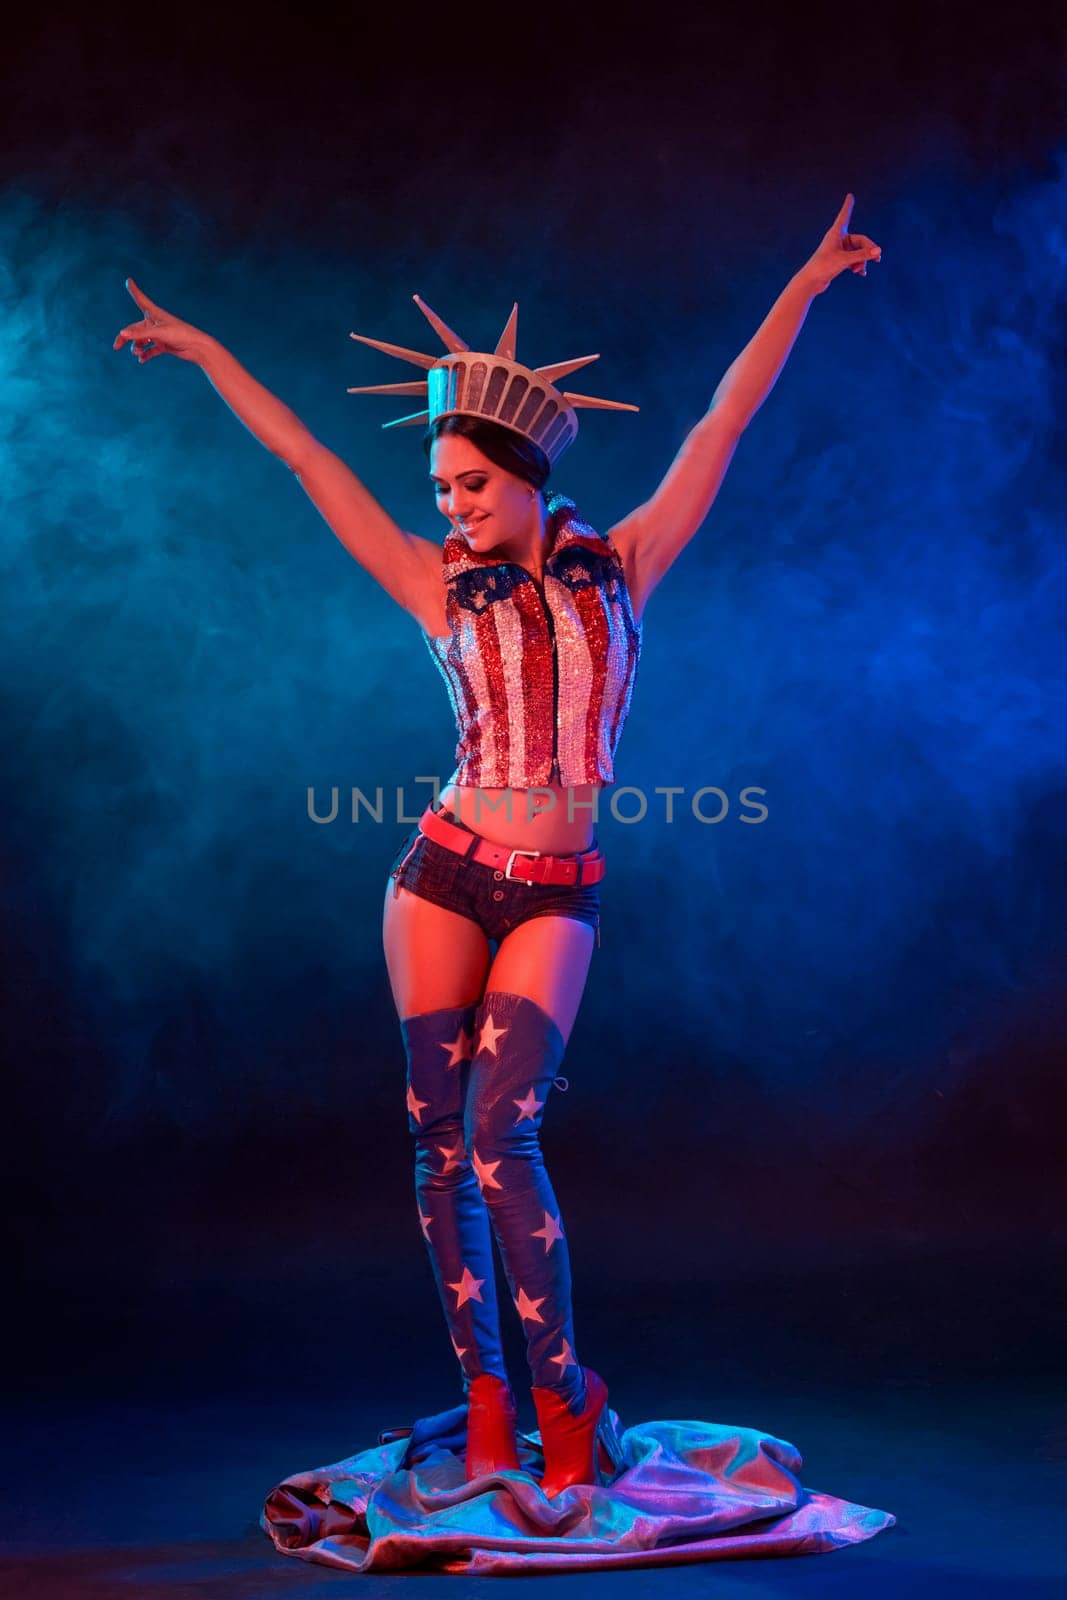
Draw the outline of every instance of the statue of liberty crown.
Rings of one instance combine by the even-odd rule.
[[[417,425],[443,415],[473,415],[520,432],[539,446],[553,467],[578,434],[577,407],[637,411],[638,406],[555,389],[554,381],[600,358],[597,353],[531,370],[515,360],[518,305],[514,306],[493,353],[471,351],[468,344],[451,329],[415,294],[413,299],[442,340],[449,354],[441,359],[351,332],[350,337],[427,370],[426,380],[348,388],[350,394],[428,395],[428,408],[383,424],[383,428]]]

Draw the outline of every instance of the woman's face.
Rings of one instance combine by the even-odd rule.
[[[529,483],[492,462],[466,437],[449,434],[436,439],[431,446],[430,475],[438,509],[472,549],[485,551],[497,545],[523,537],[528,529],[537,494]]]

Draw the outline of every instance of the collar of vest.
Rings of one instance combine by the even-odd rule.
[[[594,529],[581,515],[572,499],[554,491],[546,498],[547,524],[553,535],[545,566],[547,570],[561,551],[574,544],[583,544],[587,549],[608,545],[607,536]],[[443,546],[444,577],[446,581],[465,571],[475,568],[505,565],[520,565],[505,557],[473,551],[459,533],[448,533]]]

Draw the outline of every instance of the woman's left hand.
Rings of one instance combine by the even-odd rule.
[[[854,204],[854,195],[848,194],[840,211],[815,252],[803,270],[809,275],[814,293],[822,293],[838,274],[847,268],[861,275],[866,275],[866,265],[869,260],[880,261],[882,249],[865,235],[849,232],[848,226]]]

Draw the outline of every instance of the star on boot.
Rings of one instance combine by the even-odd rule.
[[[528,1296],[524,1290],[520,1288],[518,1296],[514,1302],[519,1315],[522,1321],[532,1321],[543,1325],[544,1319],[539,1313],[538,1308],[549,1297],[545,1296],[534,1299]]]
[[[460,1064],[471,1057],[471,1037],[461,1028],[454,1041],[440,1041],[439,1047],[450,1052],[449,1058],[445,1065],[450,1068]]]
[[[447,1287],[457,1294],[457,1310],[465,1304],[469,1299],[475,1299],[482,1303],[483,1298],[480,1292],[481,1286],[486,1280],[476,1278],[467,1266],[464,1266],[461,1278],[457,1283],[448,1283]]]
[[[508,1030],[508,1026],[498,1027],[493,1023],[491,1016],[487,1015],[482,1025],[476,1054],[486,1049],[494,1058],[497,1054],[496,1046],[498,1041]]]
[[[501,1160],[490,1162],[482,1161],[472,1149],[472,1164],[475,1171],[480,1190],[484,1191],[487,1188],[502,1189],[503,1185],[493,1177],[497,1167],[501,1164]]]
[[[443,1174],[458,1168],[463,1164],[464,1146],[462,1138],[452,1145],[443,1144],[436,1146],[437,1151],[446,1158],[445,1163],[441,1169]]]
[[[428,1103],[417,1099],[413,1087],[409,1085],[407,1091],[406,1099],[407,1109],[416,1123],[421,1123],[421,1111]]]
[[[526,1118],[533,1120],[537,1112],[541,1109],[545,1102],[537,1100],[534,1094],[532,1085],[523,1099],[514,1099],[513,1103],[520,1109],[520,1116],[514,1120],[516,1125]]]
[[[560,1222],[560,1215],[552,1218],[548,1212],[544,1210],[544,1224],[541,1229],[532,1231],[531,1237],[542,1237],[545,1242],[545,1249],[547,1255],[553,1243],[564,1238],[564,1234]]]

